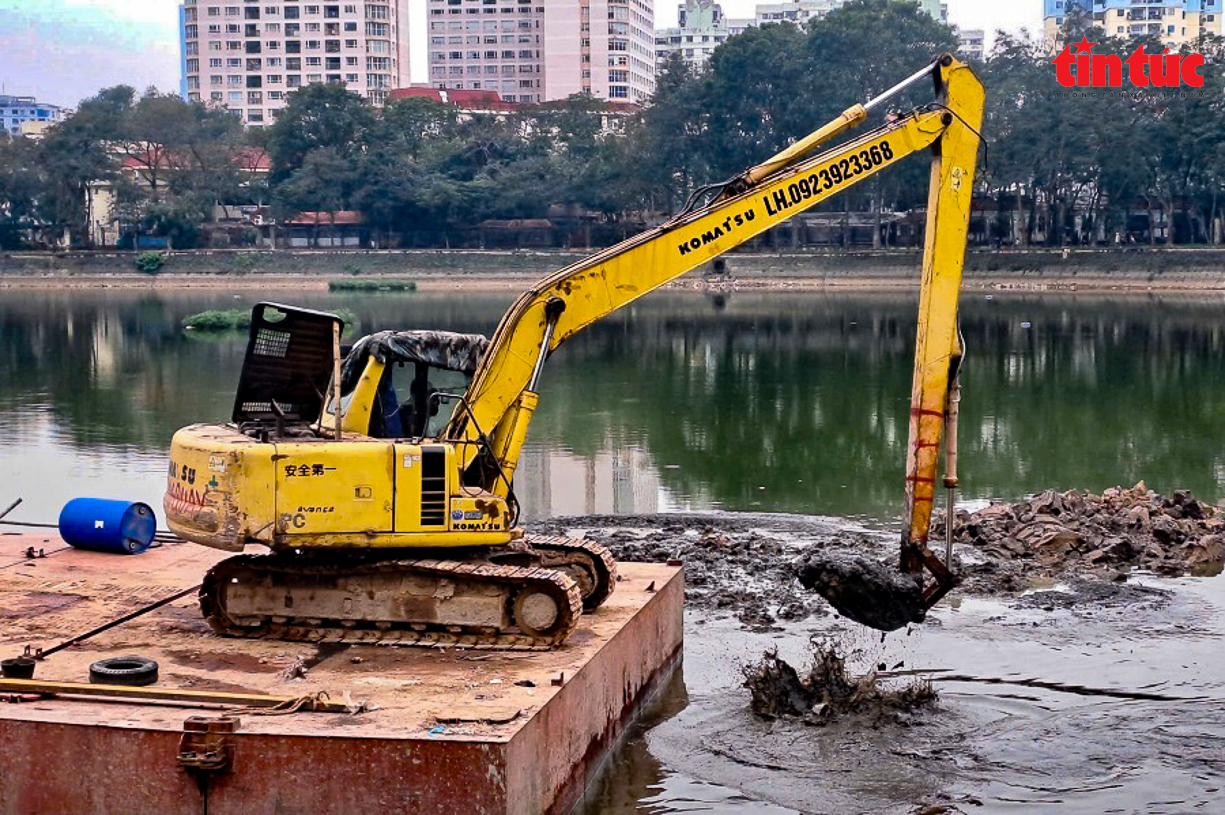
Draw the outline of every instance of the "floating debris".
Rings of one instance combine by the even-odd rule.
[[[812,664],[803,675],[777,655],[777,650],[766,651],[759,662],[744,669],[744,685],[751,693],[750,707],[755,714],[765,719],[800,718],[807,724],[822,725],[841,715],[879,715],[894,712],[905,712],[933,704],[938,696],[929,681],[913,680],[896,688],[882,688],[875,670],[857,678],[847,673],[844,657],[838,656],[835,645],[815,640]]]

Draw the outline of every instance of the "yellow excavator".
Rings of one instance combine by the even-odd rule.
[[[920,586],[925,609],[953,586],[953,574],[927,547],[939,451],[961,351],[957,328],[957,306],[984,103],[984,87],[965,64],[946,54],[875,99],[854,107],[773,157],[727,181],[698,189],[681,212],[664,224],[558,271],[521,294],[490,338],[436,331],[382,332],[362,339],[341,356],[341,320],[330,314],[266,303],[256,306],[231,423],[190,425],[173,435],[165,507],[169,528],[181,538],[233,552],[260,543],[273,552],[221,560],[204,579],[199,600],[211,628],[223,635],[296,640],[432,644],[471,648],[546,649],[563,642],[585,609],[596,609],[616,587],[615,565],[607,549],[584,541],[523,534],[513,484],[545,362],[558,346],[592,322],[920,150],[932,158],[908,454],[901,569]],[[934,100],[824,152],[815,149],[863,122],[886,101],[919,82],[933,83]],[[412,376],[407,384],[395,378],[405,368]],[[947,465],[945,487],[956,486]]]

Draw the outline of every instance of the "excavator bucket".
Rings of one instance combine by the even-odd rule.
[[[928,605],[921,586],[910,576],[888,566],[859,557],[813,553],[801,560],[796,566],[797,577],[803,586],[820,594],[843,616],[857,623],[882,631],[893,631],[912,623],[923,622]]]

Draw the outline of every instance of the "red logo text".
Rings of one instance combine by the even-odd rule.
[[[1204,78],[1196,71],[1206,63],[1203,54],[1180,55],[1167,53],[1159,54],[1146,54],[1141,45],[1126,59],[1114,54],[1092,54],[1092,49],[1097,43],[1088,42],[1086,36],[1081,42],[1067,45],[1053,61],[1056,68],[1056,79],[1062,87],[1122,87],[1124,73],[1134,87],[1178,87],[1184,84],[1196,88],[1204,86]]]

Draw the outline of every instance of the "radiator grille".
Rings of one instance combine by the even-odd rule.
[[[420,522],[422,526],[446,526],[447,499],[446,476],[446,460],[445,447],[422,447],[421,465],[421,518]]]

